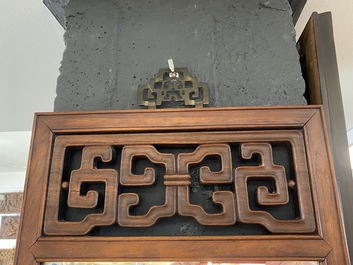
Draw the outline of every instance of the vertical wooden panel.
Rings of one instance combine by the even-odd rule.
[[[29,265],[38,265],[38,264],[29,249],[38,239],[41,235],[42,231],[42,223],[44,212],[45,196],[47,188],[47,178],[49,170],[49,160],[51,153],[51,144],[47,144],[52,142],[52,134],[49,128],[43,123],[42,119],[38,118],[35,122],[35,129],[32,133],[32,139],[30,155],[27,172],[26,184],[25,184],[21,215],[21,220],[19,228],[19,233],[16,247],[17,251],[14,264]]]
[[[315,195],[322,194],[326,194],[325,196],[317,197],[320,202],[317,208],[318,217],[326,224],[321,226],[320,232],[323,237],[325,237],[325,241],[332,247],[332,250],[326,258],[327,264],[349,264],[348,254],[345,250],[346,242],[344,236],[344,229],[340,213],[340,204],[338,196],[333,195],[338,193],[336,180],[334,177],[333,165],[329,155],[330,149],[327,136],[321,128],[323,127],[323,116],[318,113],[312,117],[305,127],[305,135],[317,136],[306,140],[312,185]],[[333,228],[337,229],[335,233],[331,233]]]
[[[328,12],[323,14],[313,13],[298,43],[302,62],[306,67],[304,73],[307,77],[307,82],[310,104],[323,104],[327,124],[327,129],[331,145],[334,167],[340,192],[343,213],[344,215],[346,235],[348,243],[352,264],[353,250],[353,225],[351,220],[353,219],[353,181],[349,157],[349,153],[342,98],[339,79],[334,40],[331,13]]]

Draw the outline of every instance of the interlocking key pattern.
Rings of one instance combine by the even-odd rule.
[[[164,68],[165,69],[160,69],[156,77],[150,80],[148,84],[138,86],[138,104],[142,106],[146,106],[150,108],[155,108],[160,106],[166,102],[182,102],[186,106],[194,106],[199,108],[209,104],[209,89],[207,84],[205,83],[198,82],[196,78],[189,75],[187,68],[175,68],[175,72],[171,73],[170,69]]]
[[[95,191],[89,190],[86,195],[81,194],[81,188],[84,183],[103,183],[105,187],[104,204],[104,209],[102,213],[95,213],[89,214],[80,222],[61,222],[58,220],[58,207],[47,207],[47,219],[43,230],[48,234],[59,234],[82,235],[87,234],[94,226],[105,226],[115,224],[116,216],[116,197],[118,189],[117,172],[111,169],[97,169],[95,166],[95,159],[99,157],[105,162],[109,162],[112,158],[114,150],[111,146],[91,146],[83,148],[81,167],[77,170],[72,170],[69,184],[66,182],[61,183],[61,188],[68,191],[67,206],[74,208],[97,208],[99,194]],[[60,191],[59,191],[48,198],[48,205],[55,204],[59,201]],[[63,164],[56,165],[59,171],[51,171],[55,178],[61,178],[58,174],[62,174],[63,170]],[[54,168],[56,167],[54,163]]]
[[[122,161],[120,184],[126,186],[138,186],[153,185],[155,181],[155,173],[153,168],[146,168],[144,174],[140,176],[131,173],[133,157],[146,156],[151,162],[163,164],[166,169],[165,180],[175,172],[175,157],[171,154],[161,154],[151,145],[141,146],[125,146],[123,149],[121,163]],[[118,221],[119,225],[127,227],[146,227],[154,225],[159,218],[173,216],[176,212],[176,187],[172,185],[165,185],[165,196],[166,200],[163,206],[153,206],[148,212],[148,213],[142,216],[130,216],[129,211],[130,207],[134,206],[139,204],[139,196],[135,193],[125,193],[119,195],[118,214]]]
[[[300,218],[296,220],[284,221],[275,220],[272,215],[265,211],[254,211],[249,208],[249,199],[247,185],[248,179],[265,179],[272,178],[275,183],[276,191],[270,194],[266,187],[260,186],[257,190],[257,201],[259,205],[284,205],[288,203],[288,186],[295,185],[294,183],[287,183],[285,175],[284,167],[273,163],[273,158],[271,145],[267,143],[246,143],[241,145],[241,157],[245,159],[251,159],[254,154],[258,154],[261,158],[261,164],[258,166],[240,166],[235,169],[235,189],[238,205],[238,214],[240,221],[244,223],[261,224],[265,226],[270,231],[274,233],[297,232],[301,232],[314,231],[315,227],[314,223],[312,210],[310,206],[307,202],[300,204]],[[302,176],[298,176],[296,185],[301,184]],[[299,196],[305,195],[299,192]]]
[[[145,228],[157,225],[158,220],[175,216],[191,217],[203,226],[236,226],[238,222],[248,224],[260,224],[272,233],[311,233],[315,231],[315,221],[305,157],[297,154],[302,152],[303,145],[292,141],[291,145],[295,175],[290,181],[287,177],[285,167],[274,163],[272,145],[268,142],[242,142],[236,145],[240,152],[239,159],[250,160],[255,156],[259,156],[258,165],[235,164],[232,149],[234,145],[223,143],[200,144],[190,152],[161,152],[152,144],[128,144],[119,146],[98,144],[83,147],[81,157],[80,167],[64,174],[68,157],[66,154],[70,144],[64,142],[63,137],[58,139],[54,149],[50,180],[50,190],[55,191],[48,196],[44,226],[44,232],[48,235],[87,235],[94,227],[111,226],[119,226],[123,228]],[[198,172],[197,180],[199,184],[211,187],[218,185],[226,186],[230,189],[211,189],[210,200],[218,207],[216,212],[207,212],[202,205],[192,203],[190,199],[191,185],[195,177],[190,172],[190,167],[201,165]],[[149,188],[156,185],[157,176],[162,182],[164,203],[150,207],[145,214],[133,213],[132,208],[140,205],[139,187]],[[296,190],[295,204],[298,210],[298,217],[287,220],[277,219],[265,208],[287,205],[290,199],[289,189]],[[256,189],[255,198],[258,208],[253,210],[247,184],[252,180],[270,180],[274,189],[259,185]],[[81,210],[96,210],[88,213],[82,220],[66,220],[63,214],[63,207]],[[156,169],[146,165],[141,172],[134,172],[136,158],[144,158],[154,165],[158,165],[164,168],[163,175],[157,175]],[[206,160],[211,157],[219,160],[220,168],[212,171]],[[99,184],[105,187],[99,191],[87,188],[87,184]],[[114,163],[108,168],[97,168],[97,160],[101,163]],[[123,187],[137,188],[126,192]],[[115,156],[116,149],[122,155]]]
[[[217,191],[213,193],[212,198],[214,203],[222,205],[223,212],[215,214],[207,214],[202,207],[189,203],[189,194],[190,176],[188,173],[189,165],[200,163],[206,156],[215,155],[221,157],[222,170],[218,172],[211,172],[208,167],[202,167],[200,171],[200,183],[207,184],[232,183],[233,179],[231,169],[231,155],[229,146],[224,144],[213,145],[209,145],[201,145],[192,153],[180,154],[175,158],[173,154],[163,154],[157,151],[154,147],[149,145],[143,146],[125,146],[122,153],[122,167],[121,171],[120,184],[125,186],[150,185],[154,183],[155,174],[152,168],[146,168],[144,175],[138,176],[131,173],[133,157],[144,156],[154,163],[160,163],[164,165],[166,169],[166,175],[164,176],[165,194],[166,201],[164,205],[152,207],[145,216],[133,216],[129,214],[129,208],[139,204],[138,194],[133,193],[123,194],[119,195],[118,214],[118,221],[119,225],[129,227],[146,227],[154,225],[158,218],[172,216],[177,213],[182,216],[193,216],[201,225],[211,225],[215,226],[224,225],[233,225],[236,221],[234,193],[227,191]]]

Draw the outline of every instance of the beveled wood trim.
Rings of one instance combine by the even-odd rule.
[[[332,250],[326,259],[327,264],[350,264],[345,236],[338,192],[337,182],[334,173],[333,163],[331,157],[326,154],[330,154],[330,148],[328,136],[321,128],[325,128],[325,124],[323,111],[321,108],[321,113],[316,113],[304,127],[304,133],[306,141],[311,183],[313,192],[314,201],[317,209],[316,213],[318,218],[321,220],[317,223],[321,223],[319,233],[332,248]],[[332,228],[337,229],[338,233],[332,233]],[[316,137],[309,140],[308,137],[315,135]]]
[[[41,235],[42,230],[45,202],[49,169],[49,165],[53,136],[52,132],[43,122],[42,118],[36,116],[34,123],[34,129],[32,133],[31,145],[26,179],[23,198],[19,229],[16,248],[17,252],[15,258],[14,264],[25,264],[31,265],[38,264],[35,260],[35,256],[29,251],[30,247],[34,244]]]
[[[117,145],[136,145],[159,144],[197,144],[201,142],[205,144],[209,144],[220,143],[228,141],[239,142],[247,142],[252,141],[256,142],[271,141],[280,141],[293,143],[293,145],[300,144],[300,140],[302,136],[301,130],[264,130],[252,131],[246,130],[238,131],[231,130],[227,131],[194,132],[181,132],[159,133],[151,133],[147,134],[139,133],[134,133],[132,139],[130,134],[126,133],[118,134],[113,134],[71,135],[60,135],[55,138],[55,146],[63,150],[67,146],[82,146],[85,144],[89,144],[90,146],[103,145],[107,145],[113,141]]]
[[[47,125],[54,133],[97,132],[107,133],[110,132],[121,132],[154,131],[169,130],[173,131],[184,130],[198,130],[202,129],[206,130],[211,129],[218,130],[235,129],[244,128],[242,129],[261,128],[266,129],[282,127],[302,127],[317,110],[315,107],[305,106],[305,108],[296,106],[286,106],[282,107],[245,107],[235,108],[231,107],[225,108],[185,109],[177,109],[137,110],[81,112],[47,113],[43,113],[35,114],[41,117]],[[119,113],[119,119],[112,119],[112,115]]]
[[[332,16],[330,12],[319,14],[315,12],[310,18],[298,42],[302,65],[304,65],[304,76],[307,75],[307,89],[309,93],[309,104],[322,104],[325,114],[328,134],[329,136],[335,173],[337,177],[345,223],[345,230],[351,258],[351,263],[353,263],[353,225],[351,220],[353,219],[353,195],[352,191],[353,187],[353,183],[352,172],[349,158],[349,154],[346,125],[345,124],[344,113],[335,48],[332,21]]]
[[[132,237],[121,239],[100,237],[92,241],[84,237],[39,239],[37,243],[31,247],[31,251],[37,258],[40,262],[51,261],[66,261],[69,259],[73,261],[110,261],[114,260],[125,261],[205,261],[242,262],[272,260],[291,261],[295,260],[308,261],[324,261],[325,257],[329,254],[331,248],[325,241],[318,237],[312,236],[294,237],[283,236],[246,237],[233,237],[169,237],[165,238],[161,237],[154,238],[148,237]]]

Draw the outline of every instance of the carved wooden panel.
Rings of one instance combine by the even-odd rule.
[[[0,249],[0,264],[3,265],[13,265],[14,261],[15,251],[12,249]]]
[[[6,193],[0,194],[0,214],[9,214],[16,213],[16,214],[20,212],[21,208],[22,201],[23,197],[23,193],[21,192],[16,192],[14,193]]]
[[[22,217],[16,264],[35,264],[46,261],[154,261],[158,260],[199,261],[245,261],[268,260],[289,261],[294,260],[326,262],[325,264],[347,264],[347,254],[335,179],[331,170],[321,111],[320,107],[228,108],[196,110],[128,111],[85,113],[39,114],[37,118],[27,181],[24,211]]]
[[[0,239],[16,239],[18,231],[19,221],[19,216],[2,216],[1,220],[0,233]]]
[[[169,133],[166,141],[163,134],[154,133],[146,135],[139,134],[59,136],[55,139],[51,172],[49,179],[49,191],[54,195],[48,197],[44,225],[45,235],[86,235],[94,228],[105,226],[138,227],[152,227],[159,219],[177,216],[193,217],[201,226],[234,226],[238,223],[260,224],[272,233],[313,233],[316,228],[306,159],[304,155],[304,144],[302,132],[295,130],[286,130],[278,131],[271,130],[262,132],[242,131],[204,133]],[[138,192],[125,192],[124,187],[151,187],[161,185],[164,199],[160,205],[152,205],[144,215],[131,214],[131,209],[142,203]],[[196,182],[200,185],[211,187],[207,200],[221,208],[217,213],[209,213],[201,206],[191,202],[192,182]],[[284,166],[274,164],[272,146],[286,146],[290,159],[289,164],[293,164],[292,172],[286,172]],[[133,173],[137,164],[135,158],[145,158],[153,164],[163,165],[164,173],[160,174],[153,168],[147,166],[140,175]],[[287,214],[284,220],[279,220],[267,210],[290,204],[299,211],[293,215]],[[219,158],[220,170],[212,170],[206,165],[200,166],[197,176],[190,174],[190,168],[212,157]],[[269,186],[257,186],[255,198],[249,196],[248,181],[262,179],[269,182]],[[79,154],[81,162],[79,169],[69,170],[71,150],[82,150]],[[239,166],[240,160],[250,160],[255,155],[259,155],[255,166]],[[87,187],[91,184],[103,183],[104,188],[100,191]],[[87,212],[79,216],[78,210],[76,216],[68,217],[75,208]],[[134,145],[134,139],[144,137],[144,143]],[[191,153],[181,147],[190,146],[191,139],[194,149]],[[163,146],[168,146],[170,153],[158,151],[154,145],[163,150]],[[256,200],[257,210],[251,208],[249,200]],[[141,229],[141,234],[145,235],[150,232]],[[171,144],[169,139],[176,141],[177,145]],[[220,191],[214,188],[221,185]],[[202,144],[205,140],[212,143]],[[73,219],[83,219],[77,222]],[[177,153],[175,147],[180,148]],[[109,170],[103,166],[110,166]],[[163,180],[158,182],[157,177]],[[280,208],[285,212],[285,207]],[[90,213],[87,209],[93,209]],[[289,191],[291,190],[291,201]]]

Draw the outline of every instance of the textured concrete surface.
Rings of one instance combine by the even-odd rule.
[[[303,96],[304,82],[301,74],[298,56],[295,46],[295,34],[288,2],[284,0],[228,0],[218,1],[194,0],[190,1],[154,0],[149,1],[107,0],[103,1],[85,0],[71,0],[66,9],[67,29],[65,36],[66,48],[57,87],[57,96],[55,102],[55,111],[138,108],[136,101],[136,93],[138,85],[146,83],[161,68],[167,67],[167,60],[172,57],[176,67],[187,67],[190,74],[196,77],[199,81],[208,83],[210,90],[210,106],[278,105],[305,104]]]

